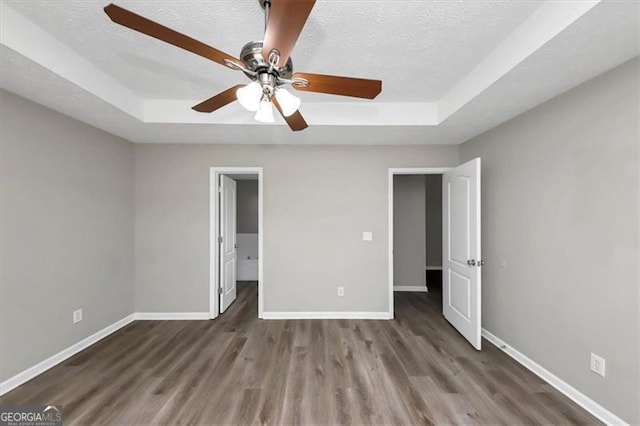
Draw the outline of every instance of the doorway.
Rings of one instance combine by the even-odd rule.
[[[394,292],[428,292],[441,287],[442,259],[442,174],[406,174],[394,176],[394,225],[394,239],[393,243],[394,263]]]
[[[262,167],[210,167],[210,256],[209,315],[210,319],[216,318],[228,308],[235,300],[237,283],[245,281],[244,285],[257,282],[258,308],[258,318],[263,318],[263,192]]]
[[[389,221],[388,258],[389,312],[393,317],[394,301],[394,289],[401,291],[428,291],[426,276],[429,269],[442,268],[442,314],[451,325],[477,349],[481,349],[481,267],[484,263],[481,259],[480,230],[480,159],[478,158],[454,168],[399,168],[389,169],[388,184]],[[441,195],[442,223],[441,265],[429,265],[426,259],[426,191],[427,179],[424,175],[440,175],[442,184]],[[399,196],[397,202],[405,203],[401,210],[395,210],[396,190]],[[405,240],[399,245],[395,238],[396,234]],[[397,266],[395,261],[396,249],[400,258]],[[402,221],[398,221],[394,214],[401,214]],[[401,278],[410,282],[395,282]],[[395,271],[400,267],[404,271]]]

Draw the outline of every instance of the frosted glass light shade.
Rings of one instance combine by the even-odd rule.
[[[275,95],[277,100],[282,110],[283,116],[288,117],[297,111],[301,104],[301,100],[297,97],[291,94],[290,92],[283,88],[276,88]]]
[[[266,123],[273,123],[274,119],[273,110],[271,102],[267,99],[268,100],[260,100],[259,107],[255,115],[255,120]]]
[[[260,84],[254,81],[245,86],[239,88],[236,92],[236,96],[240,104],[246,109],[250,111],[258,111],[259,106],[261,97],[263,92]]]

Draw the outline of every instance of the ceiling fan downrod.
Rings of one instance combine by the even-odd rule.
[[[266,33],[266,31],[269,17],[269,13],[271,5],[271,0],[260,0],[261,5],[265,11],[264,29]]]

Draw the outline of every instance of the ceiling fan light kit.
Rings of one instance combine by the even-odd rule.
[[[214,48],[113,4],[108,5],[104,9],[109,18],[116,23],[184,49],[234,70],[242,72],[252,81],[248,84],[235,86],[212,97],[193,107],[196,112],[210,113],[236,100],[247,110],[255,113],[255,120],[267,123],[274,123],[273,107],[275,107],[293,131],[304,130],[308,125],[299,111],[301,100],[282,87],[288,84],[297,90],[370,99],[374,99],[381,91],[382,81],[356,78],[293,72],[293,65],[290,55],[316,0],[258,0],[265,11],[265,32],[264,41],[251,41],[242,48],[240,60]]]
[[[271,102],[269,98],[265,96],[260,100],[259,107],[254,117],[257,121],[265,123],[272,123],[276,120],[274,120],[273,110]]]
[[[259,83],[254,81],[248,84],[237,89],[236,94],[237,99],[242,106],[249,111],[253,112],[257,111],[259,106],[262,95],[262,88]]]
[[[288,117],[295,113],[299,108],[301,104],[301,99],[292,94],[284,88],[276,88],[275,92],[275,96],[282,109],[283,115],[286,117]]]

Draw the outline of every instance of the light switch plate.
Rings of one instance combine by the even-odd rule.
[[[607,376],[606,375],[606,363],[605,359],[593,353],[591,353],[591,358],[590,367],[593,372],[603,377]]]
[[[365,231],[364,233],[363,231],[363,241],[372,241],[373,238],[372,233],[372,232]]]

